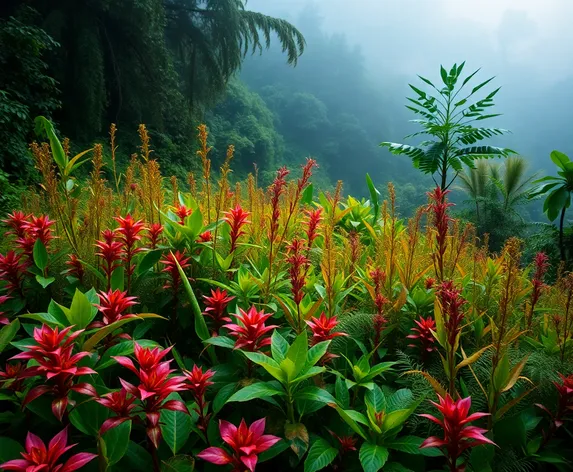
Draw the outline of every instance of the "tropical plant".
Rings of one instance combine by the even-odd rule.
[[[537,180],[533,183],[541,184],[529,194],[532,198],[538,196],[548,194],[544,203],[543,210],[551,222],[555,221],[559,215],[559,240],[560,256],[562,261],[566,261],[566,252],[563,239],[564,231],[565,214],[571,203],[571,199],[573,192],[573,163],[568,156],[556,150],[551,153],[550,157],[553,162],[558,168],[559,177],[547,176]]]
[[[411,158],[415,167],[434,178],[434,182],[443,190],[448,189],[463,169],[464,164],[473,169],[476,160],[497,157],[506,157],[514,152],[510,149],[476,144],[485,139],[506,134],[507,130],[499,128],[487,128],[476,126],[476,123],[501,115],[488,111],[494,104],[494,98],[501,88],[496,89],[483,98],[478,98],[475,94],[492,81],[493,77],[475,86],[466,93],[465,87],[479,71],[479,69],[469,75],[459,84],[465,63],[455,64],[448,72],[442,65],[440,71],[443,87],[439,88],[426,78],[419,76],[421,80],[435,91],[428,93],[413,85],[408,85],[417,94],[416,98],[408,98],[410,104],[405,107],[421,117],[413,121],[424,129],[406,137],[424,136],[428,138],[417,146],[387,142],[380,143],[382,147],[387,147],[392,154],[405,155]]]

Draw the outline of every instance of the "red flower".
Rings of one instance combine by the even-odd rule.
[[[414,320],[415,325],[411,330],[412,334],[406,336],[406,338],[418,341],[418,344],[411,344],[407,347],[419,348],[423,357],[436,349],[434,345],[435,339],[432,333],[436,328],[434,319],[430,316],[427,319],[420,316],[419,320]]]
[[[22,389],[22,385],[23,379],[22,375],[25,369],[22,363],[18,362],[10,364],[6,363],[5,371],[0,370],[0,382],[2,382],[2,388],[6,388],[13,391],[19,391]]]
[[[77,362],[89,355],[88,351],[71,354],[75,346],[74,341],[84,330],[78,330],[67,336],[73,327],[69,327],[60,331],[57,327],[53,329],[46,325],[42,325],[42,327],[34,329],[33,337],[37,344],[35,345],[25,346],[28,350],[13,357],[11,359],[34,360],[37,365],[28,367],[22,376],[27,377],[41,376],[45,378],[45,384],[34,387],[28,393],[23,402],[23,407],[35,399],[47,393],[51,393],[55,398],[52,403],[52,413],[61,421],[69,403],[73,403],[67,398],[71,390],[88,395],[97,396],[96,392],[93,386],[87,383],[79,383],[74,385],[73,381],[74,377],[91,374],[98,374],[94,370],[88,367],[78,367]]]
[[[268,449],[281,439],[279,437],[264,434],[265,424],[265,418],[253,422],[248,428],[243,418],[238,428],[234,425],[224,420],[220,420],[219,425],[220,434],[223,441],[231,447],[233,452],[231,454],[224,449],[217,447],[210,447],[199,453],[197,457],[217,465],[224,465],[231,464],[233,467],[233,472],[243,472],[247,468],[250,472],[254,472],[258,459],[258,455]]]
[[[33,238],[34,242],[38,239],[41,240],[45,247],[48,247],[50,241],[54,238],[51,227],[55,224],[55,221],[50,220],[47,215],[42,215],[38,217],[31,215],[29,220],[25,223],[23,227],[26,233]]]
[[[228,323],[222,326],[230,330],[230,335],[236,338],[234,349],[244,349],[251,352],[258,351],[263,347],[271,344],[271,339],[268,333],[279,326],[275,325],[266,326],[265,321],[273,315],[257,311],[256,307],[252,306],[246,313],[243,309],[239,309],[240,314],[235,315],[241,324]]]
[[[180,400],[165,400],[171,393],[184,390],[188,388],[185,383],[185,376],[169,376],[175,371],[169,367],[172,360],[160,361],[170,352],[171,347],[163,350],[158,347],[151,349],[142,347],[134,342],[134,354],[139,365],[139,370],[130,358],[123,356],[111,356],[121,365],[129,369],[138,377],[140,384],[136,386],[120,378],[121,383],[126,392],[130,393],[141,402],[141,407],[145,413],[147,434],[154,445],[158,449],[162,435],[159,423],[160,413],[163,409],[188,413],[187,407]]]
[[[100,250],[95,254],[104,260],[104,266],[103,268],[108,282],[107,289],[109,290],[111,286],[111,279],[113,271],[120,265],[117,262],[121,260],[123,251],[122,247],[122,243],[118,241],[114,241],[115,233],[111,230],[107,229],[102,232],[103,240],[95,242],[95,247]]]
[[[205,231],[198,236],[198,242],[202,243],[206,243],[212,241],[213,239],[213,235],[211,231]]]
[[[26,231],[25,227],[28,222],[30,215],[26,215],[20,211],[14,211],[13,213],[8,215],[7,219],[1,221],[12,229],[4,234],[7,236],[14,235],[18,239],[22,238],[26,235]]]
[[[235,297],[233,296],[229,296],[226,290],[221,291],[220,288],[216,288],[215,290],[211,289],[211,296],[203,296],[205,305],[206,307],[203,313],[214,320],[216,330],[217,332],[224,319],[224,314],[227,306]]]
[[[453,349],[457,335],[461,331],[464,315],[462,308],[466,302],[460,295],[461,291],[455,287],[451,280],[448,280],[441,283],[437,290],[437,294],[442,307],[443,316],[444,316],[446,332],[448,337],[448,343]]]
[[[177,293],[182,282],[178,268],[177,263],[180,265],[183,270],[190,266],[190,257],[185,257],[185,249],[183,252],[177,251],[175,253],[169,252],[164,259],[159,262],[165,266],[162,270],[162,272],[166,272],[169,276],[170,280],[164,285],[163,289],[172,289],[175,295]]]
[[[532,281],[533,290],[532,290],[529,310],[527,314],[527,328],[530,329],[532,324],[534,311],[537,303],[546,287],[544,283],[544,277],[549,267],[549,258],[544,252],[538,252],[534,259],[535,272]]]
[[[125,317],[122,313],[129,308],[137,304],[136,297],[127,296],[127,292],[117,289],[114,291],[110,290],[107,292],[100,292],[98,296],[100,300],[100,304],[96,306],[103,315],[103,322],[98,322],[92,323],[91,328],[100,327],[108,325]],[[129,317],[134,315],[125,315]]]
[[[447,239],[449,228],[449,222],[453,220],[448,216],[448,208],[453,205],[447,201],[446,195],[450,192],[447,190],[443,190],[437,186],[433,191],[428,193],[430,201],[428,209],[432,215],[434,228],[436,232],[436,249],[433,254],[436,271],[439,280],[444,280],[444,261],[447,245]]]
[[[436,282],[434,278],[430,277],[427,277],[424,282],[426,290],[429,290],[433,288],[435,283]]]
[[[269,229],[270,229],[269,236],[269,240],[272,245],[276,238],[279,226],[280,212],[280,197],[284,191],[287,185],[286,178],[290,172],[285,166],[284,166],[277,170],[275,179],[269,189],[271,197],[271,202],[272,212]]]
[[[192,209],[188,209],[185,205],[179,205],[175,207],[175,213],[176,215],[179,219],[179,224],[181,225],[185,225],[185,218],[186,218],[191,215],[193,211]]]
[[[11,250],[4,255],[0,254],[0,281],[6,282],[5,288],[6,288],[8,295],[14,292],[18,292],[22,296],[22,282],[28,265],[22,258],[22,254],[18,254]]]
[[[21,453],[22,459],[16,459],[0,464],[0,469],[25,472],[71,472],[79,469],[97,457],[97,454],[85,453],[78,453],[73,455],[63,464],[56,463],[64,453],[76,445],[67,446],[68,438],[68,428],[66,427],[59,433],[50,440],[47,448],[42,440],[37,436],[28,431],[28,433],[25,444],[26,452]]]
[[[135,220],[129,213],[125,218],[119,217],[113,218],[120,224],[116,231],[119,240],[123,246],[123,250],[122,257],[125,263],[125,269],[127,277],[127,290],[129,293],[131,286],[131,277],[135,268],[135,264],[132,264],[132,260],[135,255],[144,250],[142,247],[136,247],[136,243],[142,239],[141,233],[146,229],[144,223],[140,220]]]
[[[131,411],[138,406],[133,403],[136,401],[136,397],[129,394],[123,387],[121,390],[103,395],[102,397],[94,400],[114,412],[116,416],[106,419],[102,425],[99,432],[101,436],[107,431],[118,426],[124,422],[132,418]]]
[[[444,438],[439,438],[434,436],[428,438],[421,444],[420,448],[437,447],[444,448],[448,458],[450,468],[453,472],[458,471],[464,471],[463,467],[456,467],[457,460],[464,450],[484,444],[495,444],[489,439],[483,435],[488,430],[470,425],[468,423],[489,415],[489,413],[476,413],[468,415],[471,405],[471,397],[455,401],[447,394],[445,399],[438,395],[439,403],[431,402],[442,414],[443,418],[439,419],[429,414],[420,414],[419,416],[427,418],[441,426],[444,430]]]
[[[291,244],[287,246],[287,251],[288,251],[286,260],[289,265],[288,271],[289,273],[291,284],[291,290],[295,304],[299,306],[304,296],[304,292],[303,289],[305,285],[306,273],[306,267],[309,261],[307,257],[303,254],[304,242],[302,239],[294,239]]]
[[[234,208],[224,213],[224,220],[230,227],[230,243],[231,241],[230,251],[231,253],[236,250],[237,244],[239,237],[246,233],[242,229],[245,225],[251,223],[248,221],[249,213],[242,209],[240,205],[238,205]]]
[[[386,281],[386,273],[378,268],[376,268],[370,272],[370,276],[374,284],[374,302],[377,310],[377,314],[382,315],[384,310],[384,304],[388,303],[388,299],[382,294],[383,286]]]
[[[10,323],[10,321],[6,315],[5,317],[5,312],[1,311],[0,312],[0,325],[5,325]],[[4,304],[7,300],[11,299],[12,297],[6,295],[2,295],[1,297],[0,295],[0,305]]]
[[[357,451],[356,447],[357,439],[352,436],[339,436],[334,432],[329,430],[329,432],[339,443],[341,449],[341,453],[352,451]]]
[[[311,344],[314,345],[320,342],[327,341],[339,336],[348,336],[348,334],[343,332],[332,332],[336,327],[338,323],[336,315],[329,318],[328,319],[323,311],[319,317],[311,317],[311,320],[306,322],[312,331],[312,337]]]
[[[207,426],[210,415],[205,414],[207,405],[205,401],[206,388],[215,383],[209,380],[215,375],[215,372],[209,369],[203,373],[203,369],[195,365],[191,371],[183,371],[183,373],[189,382],[188,387],[191,391],[197,404],[196,412],[199,414],[199,428],[206,432]]]
[[[161,224],[157,223],[153,223],[149,228],[147,228],[148,235],[147,236],[149,240],[151,249],[155,249],[157,248],[160,236],[164,230],[164,228]]]
[[[66,275],[76,277],[81,283],[85,274],[84,269],[82,263],[75,254],[69,254],[68,259],[65,263],[68,268],[66,271]]]
[[[548,408],[541,404],[537,404],[535,405],[549,414],[551,418],[551,428],[547,436],[547,440],[559,428],[564,424],[565,416],[569,414],[573,411],[573,374],[566,377],[559,372],[560,382],[553,382],[558,392],[558,404],[557,411],[554,415]]]

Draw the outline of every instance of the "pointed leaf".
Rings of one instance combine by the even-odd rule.
[[[316,472],[328,466],[335,459],[338,454],[338,450],[334,448],[325,440],[319,437],[311,446],[304,464],[304,472]]]
[[[359,459],[364,471],[365,472],[378,472],[384,465],[387,461],[389,456],[389,452],[387,448],[371,443],[366,442],[362,444],[359,453]]]

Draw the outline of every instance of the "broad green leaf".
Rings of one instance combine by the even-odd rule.
[[[281,382],[286,382],[286,379],[282,369],[281,368],[278,363],[268,356],[264,354],[256,352],[249,352],[243,351],[245,356],[250,360],[256,364],[262,366],[268,373]]]
[[[160,319],[165,319],[165,318],[156,314],[150,313],[143,313],[130,317],[126,317],[110,324],[104,327],[98,329],[92,336],[87,339],[83,345],[83,351],[90,351],[94,349],[99,342],[107,336],[113,333],[117,329],[124,325],[133,321],[151,318]]]
[[[192,421],[190,415],[179,411],[174,411],[163,409],[161,412],[161,428],[164,441],[175,455],[184,445],[188,439],[192,429]],[[166,398],[169,400],[177,400],[181,401],[181,397],[176,393],[172,393]]]
[[[186,292],[190,302],[195,319],[195,331],[200,340],[204,341],[210,338],[210,333],[197,300],[194,293],[187,276],[184,272],[179,263],[175,260],[176,264]]]
[[[195,460],[192,456],[188,455],[180,454],[182,455],[177,455],[170,458],[166,461],[162,461],[161,468],[161,472],[193,472],[195,464]]]
[[[312,203],[313,197],[313,192],[314,188],[312,183],[311,182],[304,190],[302,194],[301,200],[301,204],[304,205],[309,205]]]
[[[495,391],[500,392],[507,384],[509,380],[510,374],[510,367],[509,360],[506,353],[502,358],[498,364],[494,372],[493,380],[493,384]]]
[[[286,357],[289,347],[289,345],[285,338],[277,331],[279,330],[274,330],[271,339],[271,351],[273,359],[280,363]]]
[[[46,269],[48,262],[48,254],[45,246],[40,238],[38,238],[35,243],[33,249],[33,259],[36,267],[42,271]]]
[[[204,340],[204,343],[207,344],[213,345],[230,349],[234,349],[235,344],[234,340],[226,336],[215,336],[208,339]]]
[[[304,472],[316,472],[328,466],[338,454],[338,450],[330,445],[327,441],[319,437],[311,446],[304,464]]]
[[[24,447],[14,440],[8,437],[0,436],[0,463],[3,463],[13,459],[21,459],[20,453],[24,451]]]
[[[335,393],[336,399],[338,403],[341,407],[345,409],[349,408],[350,400],[350,396],[348,388],[341,376],[340,378],[338,375],[335,382]]]
[[[563,170],[566,170],[566,164],[570,162],[570,158],[565,154],[559,151],[555,150],[551,152],[550,157],[553,162],[560,168]]]
[[[151,250],[145,253],[145,254],[139,263],[137,267],[137,274],[141,275],[147,272],[157,264],[161,258],[163,250],[159,249],[154,249],[156,250]]]
[[[366,176],[366,180],[370,195],[371,202],[372,202],[374,211],[372,219],[372,224],[375,224],[378,218],[379,214],[379,196],[380,192],[376,188],[369,174],[367,172]]]
[[[228,401],[235,391],[237,389],[238,383],[232,382],[220,388],[213,400],[212,405],[213,411],[216,415]]]
[[[94,401],[83,401],[83,399],[77,403],[76,407],[71,410],[69,416],[70,421],[78,430],[87,435],[97,437],[99,433],[99,430],[104,421],[110,416],[110,410],[104,406]]]
[[[294,370],[291,378],[295,378],[305,365],[308,351],[308,344],[307,331],[303,329],[303,332],[297,336],[295,340],[290,347],[287,352],[286,359],[290,360],[293,364]]]
[[[60,171],[65,175],[65,170],[68,163],[68,160],[66,156],[61,143],[57,137],[53,125],[49,120],[42,116],[35,117],[35,131],[38,135],[47,137],[50,143],[52,155]]]
[[[365,395],[365,399],[366,403],[371,405],[374,409],[374,411],[379,412],[385,410],[386,406],[386,399],[384,394],[378,385],[375,385],[373,389],[367,391]]]
[[[260,454],[259,457],[258,463],[262,463],[275,457],[283,452],[290,447],[290,443],[282,439],[276,443],[268,449]]]
[[[351,427],[351,429],[364,439],[366,440],[366,436],[363,430],[360,426],[350,414],[349,416],[349,410],[345,410],[336,405],[335,409],[343,420]]]
[[[413,395],[410,389],[399,389],[390,396],[387,400],[387,411],[393,411],[408,408],[412,406],[413,399]]]
[[[331,342],[329,339],[328,341],[324,341],[316,344],[309,349],[307,354],[304,368],[306,369],[311,367],[315,365],[324,355],[326,353]]]
[[[13,339],[17,333],[20,327],[20,321],[17,319],[15,319],[7,325],[3,326],[0,330],[0,353],[4,351],[4,350]]]
[[[35,278],[38,283],[45,289],[46,288],[55,281],[55,277],[44,277],[40,275],[36,275]]]
[[[359,459],[364,471],[365,472],[378,472],[384,465],[387,461],[389,456],[389,452],[387,448],[371,443],[366,442],[362,444],[359,453]]]
[[[227,401],[227,403],[234,402],[243,402],[260,398],[272,397],[276,395],[286,396],[285,391],[281,388],[268,382],[258,382],[245,387],[233,394]]]
[[[123,291],[124,289],[125,274],[125,270],[123,266],[118,266],[120,267],[115,268],[112,274],[111,279],[111,290],[118,290]]]
[[[315,376],[325,371],[325,367],[321,367],[315,366],[307,370],[306,369],[302,371],[302,373],[293,380],[292,383],[295,384],[307,379]]]
[[[143,447],[133,441],[129,441],[127,450],[121,464],[126,466],[118,470],[132,470],[140,472],[153,472],[153,460],[149,452]]]
[[[116,464],[124,456],[127,451],[130,437],[132,424],[131,420],[128,420],[116,427],[111,429],[104,434],[102,438],[104,440],[106,447],[106,457],[109,465]]]
[[[296,392],[294,396],[296,400],[316,401],[334,405],[337,405],[336,400],[330,393],[325,390],[315,386],[308,386]]]
[[[86,295],[77,289],[76,289],[69,312],[65,312],[71,325],[75,325],[75,329],[85,329],[93,319],[96,316],[92,309],[93,307]]]
[[[57,319],[49,313],[35,313],[31,314],[18,315],[18,318],[30,319],[34,320],[39,321],[44,324],[47,324],[53,327],[55,326],[62,327],[62,328],[68,326],[69,323],[67,321],[63,324]]]
[[[443,456],[443,453],[437,448],[425,448],[421,449],[420,446],[423,442],[424,438],[413,436],[403,436],[388,440],[383,443],[390,449],[392,449],[410,454],[427,456],[428,457],[436,457]]]
[[[66,313],[69,312],[69,309],[60,305],[53,300],[51,300],[48,306],[47,312],[57,320],[61,326],[69,326],[69,319]]]
[[[402,425],[413,412],[413,408],[408,408],[410,409],[405,409],[393,411],[385,415],[382,427],[383,431],[389,431]]]
[[[293,424],[288,422],[285,424],[284,431],[286,440],[290,443],[291,448],[300,459],[302,458],[308,449],[309,443],[309,436],[308,431],[305,425],[301,423],[297,423]]]

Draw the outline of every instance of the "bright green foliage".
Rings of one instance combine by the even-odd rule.
[[[561,260],[566,260],[565,250],[563,239],[565,212],[570,205],[573,192],[573,163],[567,155],[555,150],[551,154],[551,159],[558,168],[557,172],[560,177],[549,176],[539,179],[534,183],[540,183],[539,187],[531,193],[531,197],[548,194],[544,203],[543,210],[552,223],[560,214],[559,231],[559,243],[561,256]]]
[[[494,98],[501,88],[496,89],[483,98],[477,98],[476,93],[492,81],[493,77],[475,86],[469,92],[465,87],[479,71],[479,69],[468,76],[459,84],[465,63],[451,67],[449,72],[442,66],[440,70],[443,87],[439,88],[426,78],[418,76],[424,83],[432,88],[433,92],[426,92],[413,85],[409,85],[416,94],[416,98],[408,98],[411,104],[405,106],[421,118],[412,120],[424,129],[406,137],[424,136],[428,139],[415,146],[384,141],[381,146],[386,147],[395,155],[406,155],[412,159],[414,166],[426,174],[437,175],[438,179],[437,183],[443,189],[447,189],[463,169],[463,164],[474,168],[474,161],[498,156],[505,157],[514,152],[509,149],[477,144],[483,140],[508,133],[504,129],[479,127],[474,124],[500,115],[488,111],[494,105]],[[450,171],[456,172],[453,177],[447,178]]]

